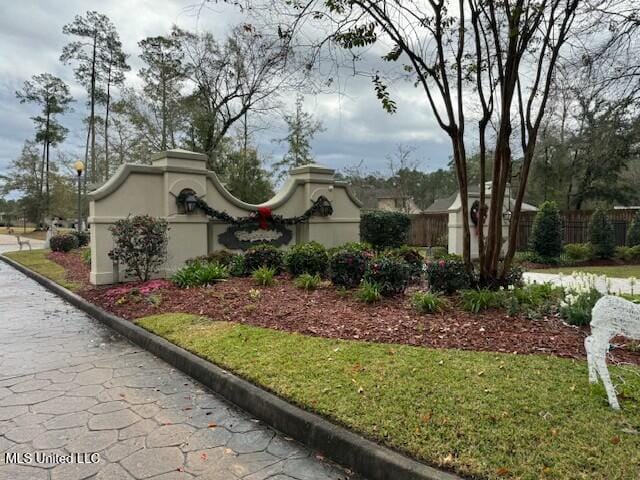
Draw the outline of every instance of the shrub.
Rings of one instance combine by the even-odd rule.
[[[364,281],[359,288],[356,296],[360,300],[366,303],[373,303],[379,301],[382,297],[380,286],[374,283]]]
[[[426,272],[426,277],[430,287],[434,291],[450,294],[460,290],[469,288],[471,284],[471,279],[468,273],[466,272],[464,263],[457,260],[441,260],[427,263]]]
[[[325,275],[328,268],[329,258],[325,247],[317,242],[313,241],[295,245],[288,251],[285,257],[285,261],[288,272],[295,276],[298,276],[305,273],[313,275],[316,274]]]
[[[473,313],[477,313],[483,310],[493,308],[497,308],[503,305],[503,298],[500,292],[486,289],[478,289],[476,290],[466,290],[462,291],[461,299],[462,301],[462,308]]]
[[[569,291],[566,295],[564,300],[561,304],[560,311],[560,316],[570,324],[578,326],[587,326],[591,321],[591,312],[597,300],[603,296],[598,290],[593,287],[585,291]]]
[[[446,259],[449,255],[447,247],[442,247],[439,246],[431,248],[431,258],[439,260],[440,259]]]
[[[295,277],[294,283],[298,288],[306,290],[315,290],[321,282],[321,278],[319,274],[312,275],[308,273],[304,273],[296,278]]]
[[[330,279],[334,285],[348,288],[352,288],[358,286],[363,278],[370,255],[368,252],[345,249],[336,251],[331,257],[329,264]]]
[[[178,287],[183,288],[207,285],[223,280],[229,277],[229,272],[227,267],[216,263],[211,263],[191,262],[179,270],[171,277],[171,281]]]
[[[425,261],[420,252],[416,249],[405,245],[399,248],[387,251],[388,255],[403,259],[409,265],[410,281],[418,281],[424,273]]]
[[[90,240],[90,235],[88,231],[82,231],[72,230],[70,233],[75,236],[78,242],[78,247],[84,247],[88,245]]]
[[[569,260],[576,262],[590,260],[593,256],[593,249],[591,243],[576,243],[572,244],[567,244],[564,246],[564,250]]]
[[[627,233],[627,245],[631,247],[640,245],[640,210],[638,210],[635,215],[633,220],[630,225],[629,229]]]
[[[52,251],[61,252],[68,252],[73,249],[78,248],[78,241],[75,235],[69,234],[59,234],[51,237],[50,242],[50,247]]]
[[[230,261],[228,266],[230,275],[237,277],[241,277],[246,275],[244,256],[239,254],[234,256]]]
[[[431,253],[431,255],[429,255],[429,259],[434,260],[444,260],[463,261],[463,256],[458,254],[448,253],[447,247],[433,247]]]
[[[87,248],[86,248],[84,249],[83,249],[81,254],[83,262],[86,264],[90,264],[91,262],[91,249]]]
[[[609,220],[606,211],[603,209],[598,209],[593,214],[589,226],[589,230],[590,242],[593,246],[594,256],[601,258],[611,258],[614,254],[615,248],[614,231],[613,226]]]
[[[533,226],[531,236],[531,248],[539,257],[546,258],[557,258],[562,252],[562,223],[559,211],[556,203],[552,201],[547,201],[542,203],[539,210],[536,215]]]
[[[261,267],[267,267],[273,269],[277,275],[279,273],[283,270],[283,260],[284,256],[282,251],[271,245],[258,245],[247,250],[244,256],[244,264],[245,274],[250,274],[255,270]]]
[[[277,272],[273,267],[261,266],[253,271],[252,277],[259,285],[264,286],[272,286],[275,282],[274,278]]]
[[[441,297],[438,293],[432,292],[415,292],[411,298],[411,303],[416,310],[421,313],[436,313],[445,309],[447,305],[446,300]]]
[[[525,312],[535,317],[545,314],[551,313],[563,296],[563,289],[550,283],[543,283],[541,284],[530,284],[509,290],[504,290],[504,302],[509,314]]]
[[[369,283],[374,283],[379,286],[380,292],[383,296],[389,296],[401,293],[406,289],[410,276],[410,269],[408,264],[403,259],[391,256],[384,255],[380,255],[371,260],[368,264],[364,276],[364,280]]]
[[[543,257],[539,255],[532,251],[530,256],[529,261],[533,263],[547,265],[557,265],[561,264],[561,257]]]
[[[361,240],[369,243],[376,249],[380,251],[389,248],[395,248],[407,243],[411,224],[410,217],[403,213],[398,212],[376,211],[361,214],[360,231],[360,236]]]
[[[624,261],[630,261],[632,258],[632,248],[627,246],[621,246],[615,248],[615,257],[620,259]]]
[[[519,264],[526,262],[533,262],[536,256],[534,252],[533,252],[529,250],[525,251],[516,251],[516,252],[513,259],[514,263]]]
[[[159,268],[166,260],[168,238],[167,234],[168,224],[166,220],[152,217],[148,215],[141,215],[119,220],[109,228],[112,234],[114,242],[114,248],[109,252],[109,256],[116,261],[125,264],[127,275],[134,276],[143,281],[147,281],[152,273],[157,272]]]
[[[217,263],[217,264],[229,267],[234,259],[239,254],[231,252],[227,250],[218,250],[206,255],[197,257],[187,260],[188,264],[193,262],[206,263]]]
[[[615,248],[615,257],[625,261],[631,261],[635,262],[640,261],[640,245],[637,245],[633,247],[623,246]]]
[[[373,246],[366,242],[348,242],[340,246],[330,249],[328,253],[331,254],[343,250],[358,252],[373,252],[374,250]]]
[[[503,280],[499,286],[507,288],[512,286],[517,287],[524,285],[523,276],[523,269],[518,265],[513,265],[509,270],[505,276]]]

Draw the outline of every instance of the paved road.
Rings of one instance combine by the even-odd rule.
[[[335,480],[349,478],[344,471],[323,461],[302,446],[286,439],[227,403],[193,380],[147,352],[138,348],[4,263],[0,262],[0,411],[0,480],[119,480],[140,479],[167,480],[233,480],[241,478],[249,480]],[[53,462],[35,465],[8,464],[5,453],[33,453],[37,451],[62,455],[98,452],[99,463],[67,464]]]

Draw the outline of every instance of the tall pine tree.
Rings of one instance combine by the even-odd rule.
[[[39,185],[38,189],[40,200],[44,206],[43,214],[48,216],[50,205],[50,182],[49,175],[51,170],[50,155],[50,147],[58,144],[64,140],[68,131],[65,127],[60,124],[57,117],[69,110],[70,104],[73,100],[70,94],[68,86],[59,78],[47,73],[32,76],[31,81],[25,81],[23,89],[15,93],[21,103],[33,103],[41,107],[41,114],[32,117],[36,130],[35,140],[42,143],[42,155],[39,170]]]

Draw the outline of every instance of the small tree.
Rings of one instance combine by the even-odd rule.
[[[126,275],[137,277],[141,281],[148,281],[151,274],[157,272],[160,266],[165,262],[167,254],[168,233],[168,224],[166,220],[152,217],[148,215],[141,215],[119,220],[110,228],[114,242],[114,248],[109,253],[110,258],[126,266]]]
[[[627,236],[627,245],[631,247],[638,245],[640,245],[640,210],[637,211],[628,231]]]
[[[556,203],[552,201],[547,201],[542,204],[535,218],[532,231],[532,235],[531,246],[536,255],[543,258],[557,258],[562,252],[562,226],[560,214]]]
[[[600,258],[611,258],[614,254],[615,250],[614,231],[613,226],[607,216],[606,210],[602,209],[597,209],[591,217],[589,228],[590,241],[593,247],[594,255]]]
[[[283,159],[275,163],[273,167],[275,172],[281,177],[287,173],[292,168],[299,166],[313,163],[314,161],[311,150],[311,141],[316,134],[325,130],[324,129],[321,122],[314,119],[313,115],[303,110],[303,95],[298,95],[296,99],[295,112],[284,117],[288,128],[288,135],[284,138],[279,140],[279,143],[286,143],[288,146],[288,150]]]

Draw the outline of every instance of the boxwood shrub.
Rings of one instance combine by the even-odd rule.
[[[360,283],[364,275],[366,268],[368,262],[372,256],[369,252],[363,250],[347,249],[336,250],[331,256],[329,263],[329,272],[331,281],[334,285],[349,288],[357,287]]]
[[[274,270],[276,274],[280,273],[283,269],[284,263],[284,256],[283,252],[274,246],[265,244],[249,248],[245,253],[244,258],[244,270],[246,275],[249,275],[261,267],[266,267]]]
[[[391,255],[379,255],[371,260],[367,265],[364,276],[364,280],[369,283],[378,285],[383,296],[390,296],[403,293],[406,288],[410,278],[410,267],[404,259]]]
[[[322,276],[325,275],[328,267],[329,258],[326,250],[324,246],[317,242],[313,241],[295,245],[291,247],[285,256],[286,270],[294,276],[298,276],[305,273],[312,275],[318,274]]]
[[[63,234],[54,235],[50,240],[50,247],[52,251],[61,252],[68,252],[73,249],[78,248],[78,240],[76,236],[72,234]]]
[[[361,214],[360,231],[360,237],[362,241],[370,243],[375,249],[381,251],[388,248],[397,248],[408,242],[410,228],[411,224],[410,217],[403,213],[398,212],[376,211],[372,211]]]

